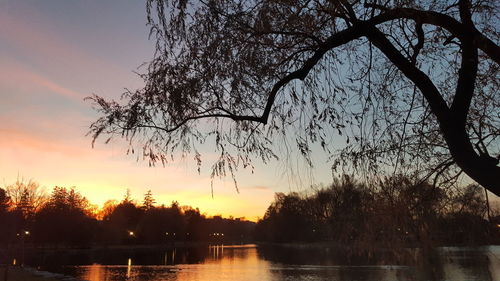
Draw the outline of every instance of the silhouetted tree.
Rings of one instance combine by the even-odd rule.
[[[271,240],[278,242],[295,241],[301,240],[306,241],[312,236],[314,230],[311,217],[306,215],[306,202],[297,193],[293,193],[286,195],[283,193],[276,193],[274,202],[271,205],[266,212],[263,220],[269,220],[269,227],[268,231],[271,236]]]
[[[170,207],[170,208],[162,206],[160,207],[153,208],[146,211],[137,228],[139,233],[146,243],[162,243],[185,239],[185,227],[182,213],[180,213],[178,209]]]
[[[372,251],[381,247],[387,249],[399,249],[410,246],[418,246],[427,249],[433,246],[445,244],[479,244],[490,243],[498,238],[498,231],[485,221],[485,201],[484,194],[479,186],[458,187],[443,189],[426,182],[414,181],[400,175],[378,181],[371,186],[367,186],[347,177],[337,180],[327,188],[317,189],[313,194],[301,196],[295,193],[288,195],[277,193],[274,202],[269,206],[263,219],[259,221],[256,227],[256,237],[261,241],[287,242],[292,241],[330,241],[343,245],[348,245],[351,251]]]
[[[151,190],[148,190],[144,197],[143,204],[142,206],[146,211],[151,209],[153,208],[155,203],[156,203],[154,198],[153,198]]]
[[[131,203],[132,201],[131,196],[130,189],[127,188],[126,191],[126,193],[122,202],[123,203]]]
[[[481,244],[493,242],[494,234],[498,239],[498,230],[496,225],[491,224],[485,219],[486,215],[486,204],[483,191],[481,187],[477,185],[470,185],[465,188],[457,191],[450,200],[450,206],[445,217],[439,221],[441,224],[441,237],[450,243],[466,245],[477,244]]]
[[[377,174],[389,172],[388,164],[401,173],[412,171],[423,179],[431,177],[440,182],[447,182],[463,172],[492,192],[500,196],[499,137],[500,98],[498,89],[500,53],[496,28],[500,11],[496,0],[335,1],[219,0],[207,1],[147,0],[148,21],[157,48],[145,74],[141,75],[145,82],[144,88],[124,93],[122,104],[95,96],[89,97],[102,116],[89,127],[94,142],[101,134],[126,137],[129,144],[137,140],[151,164],[164,163],[178,150],[182,156],[192,152],[198,164],[202,162],[196,145],[206,142],[206,136],[213,138],[220,155],[213,168],[213,175],[223,175],[241,166],[252,167],[251,158],[261,159],[265,162],[276,157],[277,148],[271,143],[285,143],[279,139],[295,141],[298,150],[310,165],[313,145],[321,146],[333,159],[333,168],[342,167]],[[330,145],[343,144],[338,138],[344,139],[344,149],[332,151]],[[334,133],[340,136],[336,139],[331,138]]]
[[[10,229],[16,234],[31,228],[35,214],[46,201],[47,197],[44,189],[36,182],[31,180],[27,181],[23,179],[18,178],[15,183],[6,186],[6,191],[7,195],[10,199],[11,204],[9,217]]]
[[[69,189],[56,186],[53,190],[48,202],[35,214],[34,225],[32,234],[36,242],[54,244],[60,244],[83,245],[92,242],[95,226],[95,221],[88,209],[89,205],[88,200],[79,193],[73,188]]]
[[[37,183],[31,180],[25,183],[24,179],[20,179],[18,178],[15,183],[7,186],[6,191],[12,202],[13,207],[16,211],[20,212],[25,219],[31,218],[38,209],[43,206],[46,201],[47,197],[44,189]]]
[[[23,196],[24,185],[18,184],[15,189],[11,187],[11,191],[17,192],[19,199],[17,204],[13,203],[5,190],[0,187],[0,245],[19,242],[26,238],[23,231],[29,231],[29,241],[47,246],[89,246],[92,242],[106,245],[113,244],[134,243],[161,244],[182,241],[207,241],[220,243],[229,241],[242,242],[251,240],[251,235],[255,223],[246,221],[242,219],[225,219],[219,216],[207,218],[197,209],[187,206],[180,207],[178,201],[173,201],[169,207],[162,205],[158,207],[154,206],[155,201],[150,190],[146,193],[144,205],[138,206],[132,198],[129,189],[120,204],[113,200],[107,200],[100,211],[96,211],[95,207],[74,188],[55,187],[43,205],[37,208],[27,221],[21,210],[29,209],[22,207],[30,196]],[[215,239],[208,235],[212,232],[222,234]]]
[[[98,214],[98,218],[102,220],[109,220],[110,215],[111,215],[118,204],[116,200],[107,200],[103,205],[103,206],[99,212]]]
[[[201,215],[199,209],[188,208],[184,208],[183,212],[186,223],[186,240],[195,241],[202,241],[206,239],[208,234],[207,230],[203,229],[204,225],[205,217]]]
[[[171,233],[175,233],[175,235],[170,239],[176,240],[180,240],[183,235],[185,231],[185,228],[183,214],[178,202],[177,201],[173,201],[168,209],[169,210],[168,227],[168,231]]]
[[[6,191],[0,187],[0,225],[3,225],[0,228],[0,244],[6,243],[9,239],[13,237],[15,230],[12,220],[12,216],[9,211],[10,205],[10,199],[7,195]]]
[[[128,195],[124,200],[115,207],[110,215],[108,220],[110,228],[108,230],[111,235],[111,243],[121,243],[126,241],[132,239],[136,242],[137,237],[134,233],[134,237],[130,237],[129,232],[136,232],[138,224],[142,217],[144,213],[142,209],[133,202]]]
[[[377,182],[376,190],[373,194],[373,200],[367,214],[367,227],[362,238],[366,245],[377,244],[387,248],[396,248],[409,245],[429,248],[440,242],[439,232],[436,224],[438,220],[445,215],[445,208],[448,204],[449,198],[444,189],[432,185],[426,182],[422,182],[400,176],[395,176]]]
[[[10,207],[10,199],[5,190],[1,188],[0,189],[0,213],[5,213],[7,212],[9,207]]]
[[[366,227],[367,223],[366,219],[372,208],[375,203],[371,196],[369,189],[365,186],[356,182],[349,177],[345,177],[339,182],[334,182],[327,191],[330,193],[330,199],[328,203],[332,214],[327,221],[331,229],[330,231],[335,240],[346,242],[356,240],[362,240],[358,237],[369,231]]]

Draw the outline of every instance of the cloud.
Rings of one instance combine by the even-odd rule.
[[[23,151],[30,150],[36,153],[54,153],[65,154],[71,157],[80,157],[87,154],[89,150],[88,148],[82,148],[63,141],[58,137],[51,140],[38,137],[33,134],[28,134],[20,130],[12,129],[0,128],[0,146],[2,150],[7,149],[18,149]]]
[[[143,82],[137,75],[119,65],[119,61],[109,53],[113,50],[104,51],[99,55],[83,43],[75,41],[71,41],[55,26],[51,26],[50,19],[39,17],[31,11],[25,11],[21,14],[15,14],[11,15],[0,9],[0,52],[8,55],[0,58],[3,77],[2,84],[9,81],[6,79],[15,79],[18,88],[26,88],[26,84],[32,83],[61,95],[68,97],[76,98],[80,100],[94,92],[115,95],[122,92],[125,85],[129,88],[141,87]],[[72,40],[83,40],[76,35]],[[108,50],[104,42],[102,48]],[[84,94],[75,89],[84,90]]]
[[[67,42],[62,38],[44,26],[43,20],[33,20],[32,17],[36,17],[29,13],[20,15],[14,17],[4,12],[0,14],[0,39],[14,48],[16,52],[19,52],[31,58],[40,58],[45,59],[50,58],[50,60],[65,64],[77,62],[80,64],[86,64],[97,60],[87,55],[75,46]]]
[[[266,186],[257,185],[255,186],[249,187],[252,189],[259,190],[268,191],[272,191],[272,189]]]
[[[80,101],[87,95],[78,92],[68,88],[33,71],[19,63],[17,63],[5,57],[0,57],[1,64],[0,65],[0,82],[3,88],[15,89],[17,91],[23,90],[25,94],[32,95],[39,95],[43,88],[44,89],[55,94]],[[9,94],[8,92],[3,94]]]
[[[100,204],[108,199],[122,199],[126,188],[130,188],[139,202],[147,189],[152,189],[154,195],[167,204],[176,199],[181,203],[200,207],[201,211],[208,213],[251,217],[261,215],[273,197],[273,191],[262,183],[264,179],[249,175],[240,181],[240,195],[236,192],[230,179],[226,185],[222,180],[214,184],[215,199],[211,197],[210,187],[211,183],[209,168],[205,167],[203,174],[198,175],[194,166],[177,161],[164,167],[149,168],[146,161],[134,162],[136,155],[130,156],[123,155],[127,145],[122,141],[91,149],[89,139],[83,137],[91,119],[90,108],[81,100],[91,92],[117,94],[123,85],[133,88],[130,84],[142,85],[143,81],[122,66],[126,64],[122,59],[125,55],[113,56],[126,40],[104,40],[98,47],[89,45],[83,39],[93,35],[92,29],[81,33],[80,26],[61,26],[59,19],[51,18],[37,11],[0,9],[0,100],[0,179],[14,180],[18,173],[35,180],[49,188],[56,186],[76,186],[90,201]],[[215,155],[210,148],[204,154],[204,162],[210,164]],[[138,43],[139,58],[144,53],[149,55],[149,49]],[[120,39],[120,30],[111,34]]]

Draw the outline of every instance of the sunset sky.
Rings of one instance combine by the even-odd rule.
[[[83,98],[95,93],[105,97],[118,99],[124,88],[135,89],[141,87],[141,81],[133,72],[142,63],[151,58],[153,42],[149,41],[144,1],[130,0],[22,0],[0,0],[0,187],[14,183],[18,176],[38,182],[49,191],[55,186],[75,187],[93,203],[100,205],[108,199],[122,199],[128,187],[131,191],[132,196],[139,201],[150,188],[157,201],[168,205],[174,199],[182,205],[191,205],[210,215],[221,214],[225,216],[245,217],[252,220],[263,215],[275,192],[301,191],[314,183],[329,183],[331,174],[327,165],[321,165],[313,172],[307,171],[302,175],[291,176],[290,170],[277,162],[265,167],[258,162],[254,174],[244,170],[238,173],[240,193],[237,193],[230,178],[214,181],[214,198],[211,198],[210,157],[206,157],[201,174],[197,173],[195,163],[188,159],[173,163],[166,167],[148,167],[148,163],[127,155],[125,142],[116,141],[107,145],[99,143],[92,150],[90,138],[85,136],[89,125],[98,116]]]

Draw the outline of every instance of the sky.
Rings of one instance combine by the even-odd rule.
[[[99,116],[84,98],[94,93],[104,97],[118,99],[124,88],[136,89],[141,87],[142,82],[134,72],[144,62],[151,58],[153,42],[149,41],[144,0],[0,0],[0,188],[13,183],[19,178],[36,181],[50,192],[54,186],[74,187],[93,203],[101,206],[108,199],[121,200],[129,188],[133,198],[140,202],[147,191],[151,190],[158,203],[168,205],[175,200],[182,205],[190,205],[209,215],[244,217],[253,221],[262,216],[273,199],[275,192],[303,191],[313,184],[326,184],[332,179],[328,165],[320,165],[314,170],[298,175],[281,163],[272,163],[266,166],[257,163],[253,174],[248,171],[237,172],[239,192],[235,189],[231,178],[213,180],[214,197],[211,192],[210,163],[206,163],[198,175],[195,163],[189,159],[179,160],[166,166],[149,167],[147,161],[139,161],[133,156],[126,156],[126,143],[117,140],[107,145],[99,143],[92,149],[90,137],[86,136],[89,125]],[[299,163],[296,169],[304,171]]]

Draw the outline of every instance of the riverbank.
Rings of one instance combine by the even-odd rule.
[[[97,245],[78,246],[56,245],[25,245],[24,248],[20,245],[15,244],[13,245],[7,245],[2,248],[0,244],[0,264],[8,261],[6,260],[2,260],[1,256],[16,256],[12,254],[15,253],[20,254],[23,250],[28,254],[34,252],[44,252],[48,253],[55,252],[63,252],[67,253],[78,252],[95,252],[113,250],[113,251],[128,250],[146,251],[153,250],[164,250],[188,248],[198,248],[221,245],[234,247],[239,245],[246,246],[255,244],[251,242],[223,243],[217,243],[204,241],[202,242],[196,242],[191,241],[187,242],[177,242],[158,244],[137,244],[115,245],[103,245],[95,244]]]
[[[43,271],[39,271],[33,268],[28,267],[12,266],[7,267],[3,265],[0,269],[0,281],[62,281],[60,280],[68,281],[82,281],[82,280],[71,277],[65,275],[59,274]]]

